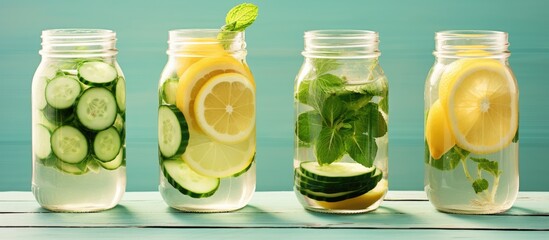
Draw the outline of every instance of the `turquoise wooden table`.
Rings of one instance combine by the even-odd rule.
[[[294,196],[293,192],[257,192],[248,206],[238,211],[227,213],[215,213],[203,214],[179,212],[168,207],[157,192],[127,192],[118,206],[111,210],[95,213],[53,213],[41,208],[36,202],[30,192],[0,192],[0,239],[262,239],[387,239],[401,238],[406,239],[490,238],[495,239],[549,239],[549,192],[521,192],[513,208],[504,213],[495,215],[457,215],[437,212],[427,200],[423,192],[411,191],[395,191],[389,192],[385,201],[379,209],[371,213],[354,215],[334,215],[310,212],[303,209]]]

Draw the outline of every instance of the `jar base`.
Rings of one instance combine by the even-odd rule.
[[[476,215],[486,215],[497,214],[505,212],[511,208],[495,208],[475,209],[469,209],[453,207],[439,207],[435,206],[436,210],[440,212],[452,214]]]

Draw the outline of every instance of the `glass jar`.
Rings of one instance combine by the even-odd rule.
[[[255,83],[245,59],[246,53],[245,32],[224,32],[214,29],[185,29],[169,31],[168,61],[161,75],[159,83],[158,136],[159,149],[160,179],[159,190],[165,202],[171,207],[182,211],[195,212],[217,212],[230,211],[242,208],[249,202],[255,190],[256,183],[255,150],[256,143],[255,132]]]
[[[375,210],[381,203],[388,189],[388,152],[387,148],[388,142],[387,124],[388,120],[388,82],[379,63],[378,32],[355,30],[318,30],[305,32],[305,49],[303,53],[305,60],[296,78],[295,85],[294,187],[295,194],[302,205],[308,210],[333,213],[360,213]]]
[[[125,152],[125,79],[116,59],[117,51],[115,47],[116,35],[114,31],[95,29],[57,29],[42,31],[42,60],[32,80],[32,156],[33,160],[32,189],[34,196],[41,206],[52,211],[71,212],[88,212],[104,210],[114,207],[120,200],[125,190],[126,183]]]
[[[508,36],[506,32],[472,30],[474,31],[445,31],[436,33],[435,63],[426,79],[425,95],[425,190],[430,201],[437,209],[444,212],[470,214],[489,214],[503,212],[510,208],[516,199],[519,187],[518,166],[518,88],[516,80],[509,66]]]

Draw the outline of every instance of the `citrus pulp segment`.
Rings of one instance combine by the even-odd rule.
[[[448,118],[449,125],[455,137],[456,143],[461,147],[473,153],[482,154],[496,152],[507,146],[512,140],[518,128],[518,96],[515,81],[511,73],[502,62],[491,59],[461,59],[449,65],[442,76],[439,88],[439,98]]]
[[[183,113],[188,123],[190,128],[198,129],[194,121],[194,102],[196,95],[202,87],[210,78],[223,73],[229,73],[234,72],[243,74],[247,74],[248,71],[241,62],[230,56],[224,56],[222,57],[209,57],[201,59],[189,67],[181,76],[177,87],[176,98],[176,105]]]
[[[245,141],[234,144],[229,144],[212,141],[208,136],[195,132],[191,132],[189,142],[186,150],[182,157],[192,170],[204,176],[220,178],[231,176],[247,168],[253,159],[255,151],[255,133],[252,133],[250,137]]]
[[[429,149],[431,155],[434,159],[438,159],[455,145],[455,141],[454,137],[447,120],[446,114],[444,110],[441,105],[438,99],[430,108],[427,118],[426,122],[425,131],[425,136]]]
[[[194,109],[195,113],[195,119],[201,130],[215,140],[227,143],[233,143],[245,140],[250,134],[255,127],[255,92],[254,87],[244,75],[236,73],[224,73],[211,78],[208,82],[205,83],[196,96]]]

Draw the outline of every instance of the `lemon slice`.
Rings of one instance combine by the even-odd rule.
[[[252,134],[251,137],[244,141],[234,144],[227,144],[213,141],[205,135],[192,131],[187,148],[182,157],[192,170],[204,176],[219,178],[228,177],[240,172],[248,167],[252,160],[255,152],[255,134]]]
[[[180,76],[193,64],[205,57],[213,57],[228,56],[228,53],[219,42],[218,40],[211,38],[197,38],[187,40],[186,44],[182,46],[182,48],[177,52],[180,56],[176,57],[177,75]]]
[[[204,84],[207,81],[214,76],[224,73],[234,72],[247,75],[249,71],[243,64],[234,58],[229,56],[225,56],[221,57],[209,57],[203,58],[190,66],[180,77],[176,93],[176,105],[183,113],[188,123],[190,128],[199,129],[194,122],[194,100],[197,94]]]
[[[460,59],[449,65],[441,77],[439,88],[439,97],[441,104],[447,115],[450,127],[455,137],[456,143],[461,147],[473,153],[482,154],[496,152],[507,146],[512,140],[518,128],[518,97],[516,83],[511,73],[502,62],[492,59]]]
[[[375,203],[383,197],[387,191],[388,187],[388,182],[383,179],[378,182],[375,188],[360,196],[336,202],[316,201],[318,205],[322,207],[327,209],[342,210],[358,210],[365,209],[369,207]]]
[[[425,136],[429,149],[431,155],[434,159],[438,159],[455,145],[455,141],[454,137],[447,120],[446,114],[440,103],[440,100],[436,100],[431,106],[427,117],[425,129]]]
[[[194,109],[195,113],[196,121],[201,130],[215,140],[226,143],[233,143],[245,140],[255,128],[255,91],[254,87],[251,83],[244,75],[236,73],[224,73],[213,77],[203,85],[196,97]]]

